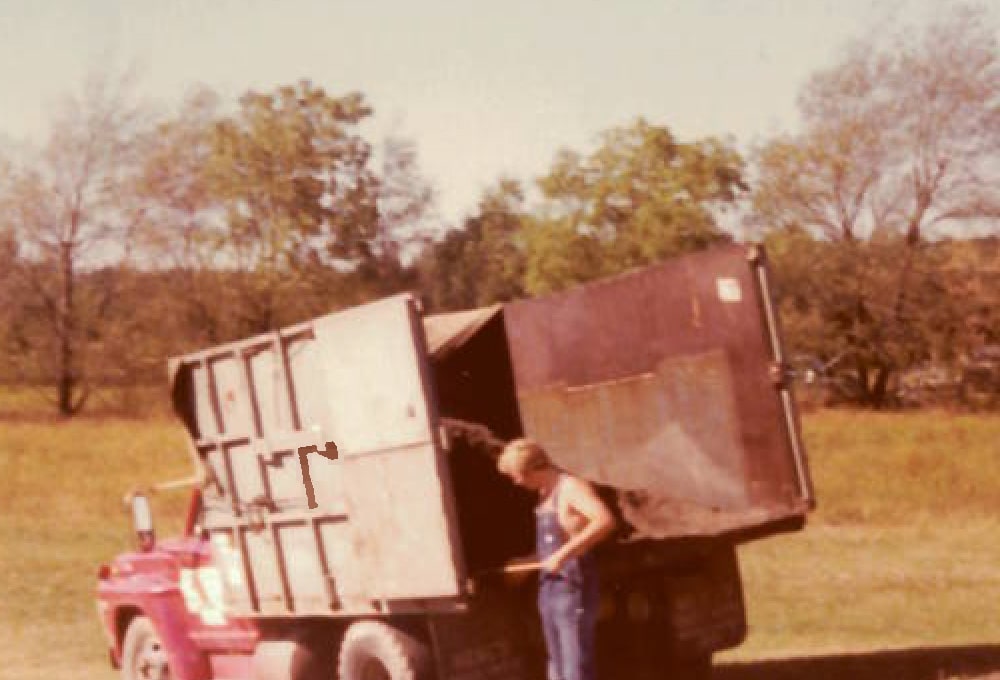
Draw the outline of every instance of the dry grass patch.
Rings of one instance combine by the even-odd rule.
[[[139,484],[185,476],[189,472],[181,429],[170,420],[88,419],[65,421],[7,422],[0,424],[0,593],[0,679],[25,680],[59,677],[112,678],[95,612],[93,592],[98,565],[132,544],[129,519],[122,502],[125,491]],[[185,501],[181,493],[156,499],[164,535],[178,531]]]

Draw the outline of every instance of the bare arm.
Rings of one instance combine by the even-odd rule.
[[[543,562],[542,568],[548,571],[557,571],[570,559],[583,555],[613,532],[615,527],[614,517],[589,483],[570,476],[564,483],[560,493],[560,505],[564,504],[574,513],[583,518],[584,523],[581,529],[569,536],[568,540],[549,558]]]

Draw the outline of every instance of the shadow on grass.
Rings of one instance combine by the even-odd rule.
[[[715,665],[713,680],[939,680],[958,677],[977,677],[1000,672],[1000,645],[976,645],[972,646],[918,648],[903,650],[781,659],[752,662],[735,662]]]

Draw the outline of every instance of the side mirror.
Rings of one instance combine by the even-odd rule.
[[[142,552],[149,552],[153,550],[155,543],[155,535],[153,517],[150,503],[148,497],[141,493],[133,493],[129,500],[131,508],[134,529],[136,533],[138,549]]]

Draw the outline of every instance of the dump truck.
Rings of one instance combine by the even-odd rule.
[[[616,534],[596,549],[601,585],[597,656],[600,678],[707,678],[713,653],[741,644],[748,630],[736,547],[748,541],[802,528],[815,500],[763,249],[729,244],[550,295],[461,312],[423,316],[417,296],[403,293],[268,333],[171,359],[169,365],[171,398],[197,470],[183,536],[157,538],[146,492],[131,495],[138,546],[98,569],[97,604],[111,660],[126,680],[166,678],[181,680],[372,680],[542,680],[545,651],[534,600],[537,585],[516,568],[533,554],[535,498],[496,471],[495,458],[504,442],[524,436],[540,441],[560,468],[591,482],[619,520]]]

